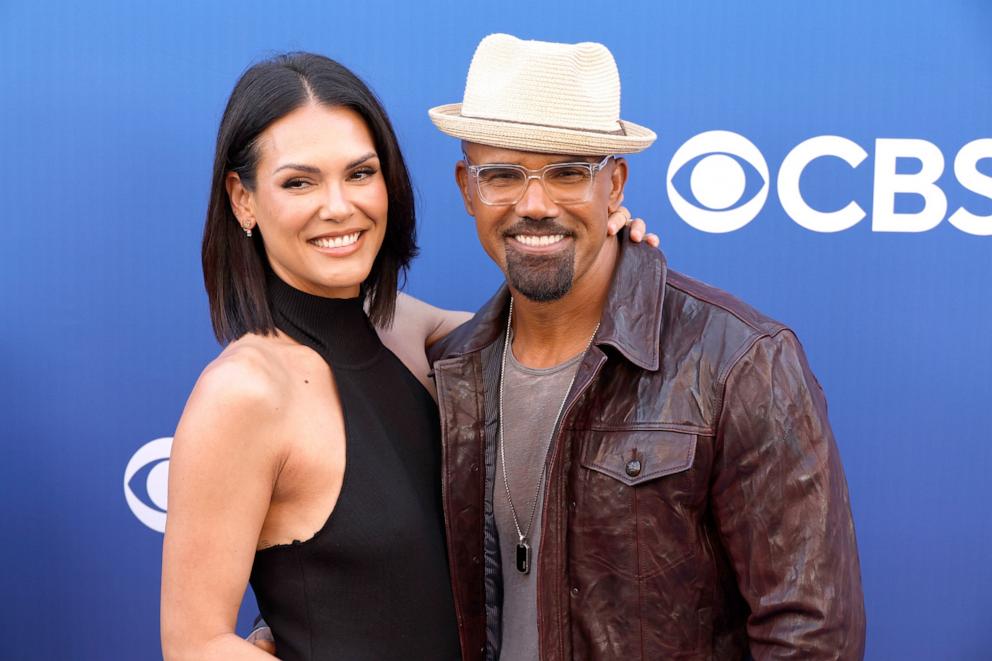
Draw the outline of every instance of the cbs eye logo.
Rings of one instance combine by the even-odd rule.
[[[124,475],[124,493],[126,501],[132,512],[144,525],[158,532],[164,532],[166,520],[169,460],[173,438],[167,437],[153,440],[137,450],[127,464]]]
[[[683,144],[673,155],[667,174],[667,192],[673,208],[686,223],[699,230],[711,233],[724,233],[740,229],[756,217],[766,203],[769,187],[769,173],[766,161],[756,146],[741,135],[727,131],[715,130],[698,134]],[[684,189],[686,177],[694,201],[687,200],[674,184],[678,181]],[[690,170],[687,176],[679,172],[684,169]],[[750,167],[750,177],[745,165]]]

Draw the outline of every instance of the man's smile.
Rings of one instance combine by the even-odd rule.
[[[567,237],[565,234],[519,234],[509,237],[515,244],[531,251],[544,252],[555,250],[563,246]]]

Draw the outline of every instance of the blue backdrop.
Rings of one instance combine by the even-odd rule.
[[[117,2],[57,3],[0,1],[0,357],[3,454],[0,463],[0,657],[15,659],[149,659],[158,657],[158,605],[166,458],[169,438],[200,369],[219,351],[210,330],[198,259],[216,127],[229,90],[247,64],[278,51],[305,48],[339,59],[371,82],[392,114],[418,189],[422,254],[411,272],[407,291],[441,306],[475,310],[501,279],[481,250],[451,181],[458,145],[432,128],[425,109],[460,98],[470,56],[481,36],[498,31],[550,41],[604,41],[617,57],[623,83],[623,116],[658,131],[656,146],[632,159],[626,203],[660,235],[671,266],[735,293],[797,329],[825,391],[850,485],[869,616],[868,659],[992,659],[992,512],[987,495],[992,419],[992,217],[992,2],[959,0],[779,2],[477,3]],[[835,136],[826,152],[848,151],[855,167],[829,154],[800,169],[794,147],[822,134]],[[859,218],[813,217],[796,200],[825,213],[855,202],[866,216],[845,230],[822,232]],[[712,180],[739,181],[743,184],[713,189]]]

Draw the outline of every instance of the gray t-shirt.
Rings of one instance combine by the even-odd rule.
[[[509,486],[521,531],[527,531],[535,497],[538,501],[528,537],[532,549],[531,568],[529,574],[521,574],[515,566],[516,548],[519,540],[507,498],[502,465],[497,452],[497,469],[493,492],[494,512],[499,537],[502,563],[503,591],[501,661],[538,661],[539,648],[537,627],[536,572],[540,538],[543,493],[536,493],[557,414],[579,364],[582,354],[551,368],[534,369],[523,366],[513,357],[512,350],[507,352],[503,398],[503,438]]]

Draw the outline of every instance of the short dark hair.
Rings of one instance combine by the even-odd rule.
[[[210,195],[202,246],[202,264],[214,333],[223,344],[249,333],[267,334],[276,330],[266,289],[268,263],[260,235],[246,238],[232,210],[226,187],[227,174],[234,171],[248,190],[255,188],[259,135],[275,121],[310,102],[351,109],[363,118],[373,137],[385,181],[388,198],[387,225],[383,243],[366,280],[361,284],[361,295],[368,299],[370,321],[383,327],[392,323],[400,277],[417,254],[414,197],[409,175],[393,129],[384,108],[369,87],[345,66],[324,56],[303,52],[281,54],[251,66],[241,75],[230,96],[218,131]]]

